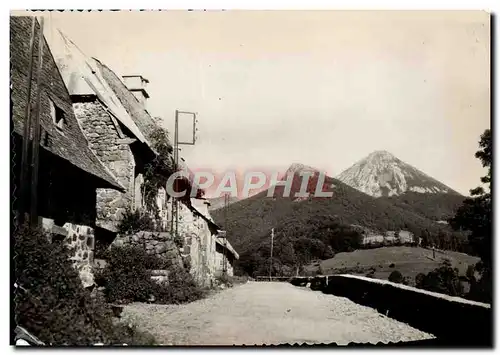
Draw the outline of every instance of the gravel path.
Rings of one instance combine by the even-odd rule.
[[[122,316],[145,330],[151,332],[164,345],[251,345],[297,343],[330,343],[335,342],[340,345],[356,342],[370,343],[407,341],[433,338],[433,336],[413,328],[405,324],[379,314],[376,310],[356,304],[347,299],[330,295],[304,288],[299,288],[287,283],[251,282],[222,291],[206,299],[184,305],[156,305],[136,303],[125,307]]]

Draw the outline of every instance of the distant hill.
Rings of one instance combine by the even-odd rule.
[[[390,196],[397,196],[409,192],[426,194],[449,194],[461,196],[457,192],[435,179],[422,172],[416,168],[402,161],[387,151],[375,151],[338,175],[337,178],[341,181],[350,186],[373,197]]]
[[[414,192],[407,192],[403,194],[387,197],[382,197],[378,198],[388,202],[400,208],[414,212],[431,220],[438,221],[445,221],[454,216],[457,210],[462,204],[465,198],[464,196],[457,194],[444,193],[426,194]]]
[[[221,197],[212,198],[208,198],[209,203],[210,201],[209,211],[214,211],[224,207],[225,204],[225,200],[224,196],[219,196]],[[229,205],[238,201],[240,200],[236,197],[229,197]]]
[[[277,186],[272,197],[267,197],[267,190],[251,197],[230,205],[227,212],[227,225],[225,225],[224,214],[221,208],[212,212],[214,220],[228,231],[228,238],[239,253],[254,249],[259,246],[261,242],[268,239],[271,228],[278,228],[286,224],[289,229],[299,229],[313,218],[321,220],[322,216],[329,219],[335,218],[338,223],[346,225],[357,224],[380,232],[397,229],[408,230],[418,235],[422,231],[426,229],[433,233],[447,227],[432,221],[408,208],[401,208],[387,200],[374,198],[353,188],[334,178],[326,177],[323,187],[323,191],[333,191],[333,197],[313,198],[295,198],[293,193],[299,191],[303,178],[299,175],[302,170],[295,165],[290,168],[294,173],[293,177],[292,192],[290,197],[283,197],[284,187]],[[306,191],[313,192],[316,187],[316,183],[310,183]],[[317,181],[318,175],[317,169],[315,175],[309,182]],[[308,172],[312,169],[305,167]]]

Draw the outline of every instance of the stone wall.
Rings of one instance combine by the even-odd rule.
[[[68,235],[65,241],[72,252],[73,255],[71,259],[73,260],[75,266],[78,271],[84,287],[88,287],[94,285],[94,278],[92,268],[94,257],[94,230],[90,227],[71,224],[72,223],[67,223],[62,227],[68,231]]]
[[[222,249],[223,248],[218,246],[217,249],[215,256],[215,261],[216,265],[215,270],[215,276],[219,277],[223,275],[224,273],[224,259],[226,259],[226,273],[229,277],[234,275],[234,271],[233,266],[229,259],[225,257]]]
[[[96,222],[97,226],[116,232],[117,225],[121,219],[121,215],[126,208],[134,205],[135,185],[135,160],[130,145],[134,141],[126,136],[122,131],[119,125],[99,101],[96,99],[83,102],[74,102],[73,106],[75,114],[89,144],[90,149],[94,152],[102,163],[113,173],[116,178],[123,186],[127,188],[127,192],[125,193],[110,189],[97,189],[97,218]]]
[[[457,347],[466,346],[483,347],[492,345],[493,315],[491,305],[428,291],[384,280],[373,279],[361,276],[351,275],[327,275],[312,277],[296,277],[289,279],[294,286],[308,286],[313,290],[341,297],[345,297],[356,303],[373,308],[386,316],[408,324],[413,327],[432,334],[449,346]]]
[[[123,193],[109,189],[97,189],[97,212],[96,225],[111,231],[116,232],[124,210],[128,207],[142,207],[143,203],[138,195],[140,188],[141,174],[136,175],[136,166],[137,160],[130,146],[132,139],[126,136],[117,123],[97,99],[83,98],[78,102],[73,103],[75,114],[89,143],[89,146],[101,161],[116,177],[119,182],[127,188],[127,192]],[[161,233],[156,236],[147,232],[127,237],[119,237],[114,240],[114,245],[143,245],[146,251],[169,259],[174,258],[176,263],[189,265],[189,271],[199,285],[210,286],[214,278],[215,266],[215,237],[210,230],[207,222],[182,203],[180,203],[178,233],[183,242],[180,248],[176,247],[173,239]],[[171,198],[168,202],[164,189],[160,189],[157,200],[161,222],[161,229],[170,230],[171,208]],[[198,210],[208,216],[208,207],[204,200],[191,199]],[[164,253],[165,244],[169,249],[169,256]]]
[[[183,240],[183,246],[181,252],[183,257],[190,266],[190,273],[198,284],[202,286],[211,286],[214,280],[215,268],[215,235],[212,234],[206,221],[201,217],[197,215],[183,203],[179,203],[179,220],[178,231],[179,235]]]
[[[167,232],[154,232],[142,231],[129,236],[118,236],[111,245],[120,247],[127,246],[138,246],[144,248],[146,252],[151,255],[155,255],[166,261],[169,266],[183,266],[182,259],[178,247],[175,243],[173,236]]]
[[[55,225],[53,219],[41,218],[41,224],[43,229],[50,233],[54,233],[55,237],[54,238],[60,237],[64,242],[70,251],[70,260],[72,260],[74,266],[78,271],[84,287],[88,287],[94,285],[94,278],[92,270],[92,266],[94,259],[94,231],[91,227],[69,223],[65,223],[62,227]]]

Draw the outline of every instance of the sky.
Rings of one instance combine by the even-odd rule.
[[[318,168],[331,176],[335,176],[375,150],[385,150],[463,194],[477,186],[485,172],[475,157],[481,132],[490,127],[490,15],[480,11],[208,11],[121,12],[45,13],[48,35],[58,27],[89,56],[96,57],[120,75],[141,74],[149,80],[147,109],[154,116],[161,117],[165,128],[173,132],[175,110],[198,112],[198,138],[195,146],[183,146],[181,153],[192,170],[205,169],[221,172],[228,170],[285,170],[291,163],[301,163]],[[189,118],[182,115],[180,139],[189,140]]]

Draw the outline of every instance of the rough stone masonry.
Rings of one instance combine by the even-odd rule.
[[[75,114],[89,143],[89,147],[97,156],[102,163],[113,173],[116,179],[128,190],[124,193],[111,189],[97,189],[97,217],[96,224],[101,227],[109,230],[116,231],[116,227],[120,220],[122,214],[128,206],[132,206],[134,200],[135,184],[135,160],[130,145],[132,141],[130,138],[125,136],[117,122],[112,118],[110,114],[96,98],[94,101],[82,102],[75,102],[73,106]]]
[[[167,232],[157,232],[141,231],[134,234],[126,236],[119,236],[113,241],[112,246],[122,247],[131,246],[138,246],[144,248],[147,254],[154,255],[166,261],[168,266],[183,266],[182,259],[178,246],[175,243],[173,236]]]

